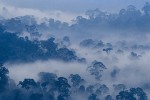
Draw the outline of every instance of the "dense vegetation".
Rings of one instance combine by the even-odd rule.
[[[126,8],[121,9],[118,13],[110,13],[102,11],[98,9],[93,10],[89,10],[84,14],[88,17],[79,16],[75,19],[73,24],[71,25],[67,24],[69,23],[59,21],[59,20],[50,19],[46,19],[46,22],[43,22],[39,24],[34,17],[35,16],[24,16],[8,19],[1,19],[0,22],[5,26],[8,31],[14,31],[18,33],[20,32],[27,31],[31,33],[31,34],[38,35],[43,31],[47,30],[52,32],[56,32],[65,30],[82,31],[80,30],[86,31],[86,30],[90,31],[97,30],[109,30],[107,29],[114,30],[128,31],[137,32],[148,32],[150,31],[149,27],[150,23],[150,3],[148,2],[146,2],[144,6],[140,9],[136,8],[134,5],[130,5]]]
[[[123,83],[114,83],[119,76],[122,69],[126,71],[123,74],[129,74],[128,71],[137,70],[133,72],[140,72],[139,69],[133,69],[137,66],[135,66],[132,68],[130,64],[124,65],[126,68],[119,69],[118,66],[122,65],[119,61],[123,59],[135,63],[139,61],[150,49],[150,45],[139,43],[131,43],[127,41],[119,41],[115,43],[106,43],[101,40],[98,40],[90,38],[89,39],[85,38],[79,41],[79,45],[77,49],[70,49],[71,42],[68,36],[63,37],[62,41],[57,41],[56,38],[52,37],[51,34],[46,37],[46,39],[42,39],[43,34],[49,32],[55,35],[55,32],[61,36],[65,32],[74,32],[80,36],[85,33],[95,30],[112,30],[120,30],[130,32],[143,32],[143,34],[150,31],[150,3],[146,2],[142,9],[143,10],[138,10],[135,6],[131,5],[125,9],[121,9],[119,13],[114,14],[100,11],[99,9],[91,10],[87,11],[86,14],[87,17],[79,16],[75,19],[73,24],[70,25],[67,23],[52,19],[46,19],[46,22],[38,23],[34,17],[35,16],[23,16],[14,18],[6,19],[4,18],[0,19],[0,100],[148,100],[148,96],[145,91],[145,88],[149,90],[149,80],[147,84],[143,82],[141,86],[130,88]],[[89,82],[80,75],[78,74],[71,74],[67,77],[57,75],[56,73],[44,72],[40,72],[38,75],[38,79],[26,78],[17,83],[15,79],[11,79],[9,76],[9,72],[8,67],[4,67],[3,64],[11,63],[27,63],[31,62],[33,63],[39,60],[43,61],[52,60],[61,61],[69,63],[74,62],[89,64],[89,66],[86,66],[86,71],[90,76],[94,78],[94,82]],[[111,78],[112,83],[108,83],[112,86],[110,87],[108,86],[101,80],[103,76],[103,72],[107,70],[107,69],[111,69],[108,74],[109,78]],[[89,56],[87,52],[79,57],[77,51],[80,51],[80,48],[86,49],[86,51],[94,52],[94,56],[98,56],[96,59],[90,55],[90,60],[82,57]],[[107,68],[103,62],[108,62],[110,66],[112,63],[113,68]],[[145,73],[139,73],[139,75],[145,75]],[[103,61],[98,61],[102,59]],[[143,64],[142,67],[146,65]],[[89,61],[92,59],[92,62]]]
[[[8,69],[1,65],[0,68],[0,99],[3,100],[75,100],[79,99],[86,100],[101,100],[99,99],[106,100],[148,100],[146,93],[144,92],[142,88],[132,88],[129,90],[127,90],[125,85],[121,84],[115,85],[113,87],[114,93],[118,93],[116,96],[116,97],[110,95],[110,91],[108,87],[104,84],[96,83],[98,84],[87,85],[89,84],[85,82],[87,81],[83,79],[82,78],[80,75],[76,74],[72,74],[67,78],[59,76],[58,77],[55,73],[41,72],[39,74],[39,80],[36,81],[33,79],[28,78],[21,81],[17,84],[11,79],[9,78],[8,73],[9,73]],[[100,62],[96,62],[92,64],[94,65],[93,66],[97,67],[97,63],[102,63]],[[95,73],[97,72],[93,72],[91,73]]]
[[[66,47],[60,48],[58,48],[58,44],[53,41],[55,40],[54,38],[50,38],[46,40],[29,40],[28,37],[20,37],[15,34],[16,33],[5,32],[1,26],[0,33],[0,59],[1,63],[8,62],[8,61],[12,62],[14,61],[26,62],[40,60],[46,60],[54,58],[52,59],[57,59],[65,61],[72,61],[79,60],[75,54],[76,53],[72,50],[67,49]]]

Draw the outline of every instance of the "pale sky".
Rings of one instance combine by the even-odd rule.
[[[19,16],[32,15],[37,16],[35,17],[41,18],[45,17],[48,18],[52,18],[60,20],[65,22],[69,22],[69,23],[78,16],[84,16],[85,12],[90,9],[94,9],[98,8],[103,11],[112,12],[119,12],[120,9],[125,8],[129,5],[133,5],[140,9],[142,8],[142,7],[145,3],[146,2],[150,1],[150,0],[0,0],[0,16],[2,16],[6,18],[10,18]]]
[[[136,6],[137,7],[141,8],[144,4],[146,2],[150,1],[150,0],[0,0],[4,3],[12,6],[23,8],[29,8],[43,10],[55,10],[71,12],[84,12],[89,9],[93,9],[98,8],[102,10],[104,10],[112,12],[117,11],[122,8],[124,8],[129,5],[131,5],[131,4]]]

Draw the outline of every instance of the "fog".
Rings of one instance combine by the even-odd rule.
[[[101,84],[105,84],[111,89],[114,84],[124,84],[128,87],[126,88],[137,87],[141,87],[147,91],[149,91],[149,88],[147,88],[149,81],[150,76],[149,75],[150,67],[149,69],[150,62],[149,64],[150,55],[150,51],[143,48],[141,49],[143,50],[138,49],[128,48],[127,50],[123,50],[124,49],[123,48],[118,46],[116,41],[116,45],[112,43],[113,47],[112,46],[113,50],[108,54],[102,50],[102,48],[87,47],[83,47],[76,43],[70,43],[72,44],[69,48],[75,49],[77,56],[86,58],[86,63],[72,62],[67,63],[65,62],[53,60],[43,61],[37,61],[33,63],[22,63],[12,64],[8,63],[5,65],[9,67],[8,68],[10,72],[10,78],[14,79],[17,82],[26,78],[32,78],[36,80],[38,80],[38,73],[42,72],[46,72],[55,73],[59,76],[69,77],[70,74],[77,74],[81,75],[82,78],[85,79],[88,84],[95,84],[100,82]],[[102,76],[101,80],[98,81],[94,79],[94,76],[91,76],[87,69],[94,60],[97,60],[103,62],[107,69],[102,72]],[[140,57],[132,55],[131,56],[131,52],[135,52],[139,55],[141,55]],[[124,53],[117,53],[118,48],[122,49]],[[113,77],[112,74],[114,70],[118,70],[117,71]],[[132,44],[137,44],[136,42],[132,42]],[[130,47],[131,43],[126,45]]]
[[[150,99],[149,71],[150,72],[149,62],[150,56],[150,31],[149,27],[150,23],[150,3],[146,2],[141,8],[130,5],[125,8],[120,9],[120,11],[114,13],[110,12],[106,12],[98,8],[94,9],[88,10],[83,14],[76,13],[64,12],[58,10],[54,11],[44,11],[40,9],[26,8],[20,8],[6,5],[2,3],[0,9],[0,13],[2,16],[0,20],[0,60],[0,73],[3,83],[0,87],[5,87],[2,96],[0,93],[0,99],[4,97],[8,97],[8,94],[12,96],[17,95],[19,98],[21,95],[15,94],[12,95],[12,91],[18,90],[23,96],[28,98],[24,100],[34,100],[39,96],[44,100],[48,100],[49,97],[60,100],[76,100],[80,98],[83,100],[121,100],[125,99],[134,100],[148,100],[147,95]],[[130,97],[124,97],[124,93]]]
[[[26,78],[33,78],[37,80],[38,76],[38,73],[42,72],[46,72],[55,73],[59,76],[69,77],[70,74],[79,74],[88,79],[89,76],[91,76],[87,74],[89,73],[86,73],[86,66],[87,66],[86,64],[76,63],[67,63],[60,61],[55,61],[52,60],[48,61],[38,61],[34,63],[18,64],[5,64],[10,67],[7,68],[10,70],[10,74],[11,78],[16,80],[16,82],[17,82]]]
[[[67,12],[63,12],[59,10],[48,11],[46,10],[42,11],[44,10],[35,9],[27,8],[20,8],[8,5],[1,3],[0,6],[0,15],[7,19],[20,16],[32,15],[36,17],[36,20],[40,23],[44,21],[44,19],[53,18],[56,20],[62,20],[60,21],[65,22],[72,23],[72,19],[73,19],[78,15],[84,15],[81,13],[75,13]]]

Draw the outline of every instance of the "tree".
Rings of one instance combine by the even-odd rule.
[[[70,46],[71,42],[70,44],[70,40],[68,36],[63,37],[63,40],[61,42],[61,46],[66,47]]]
[[[88,98],[88,100],[100,100],[98,99],[96,94],[91,94]]]
[[[107,95],[105,98],[105,100],[114,100],[111,95]]]
[[[90,74],[95,76],[95,79],[100,80],[101,76],[102,78],[102,73],[104,69],[105,71],[106,67],[102,62],[99,62],[95,60],[96,61],[91,62],[93,63],[86,69],[90,72]]]
[[[8,83],[9,79],[7,75],[8,75],[9,71],[7,68],[3,67],[2,63],[1,65],[0,63],[0,93],[4,92],[7,88]]]
[[[24,79],[24,81],[20,81],[18,85],[21,85],[21,87],[26,89],[29,90],[29,89],[37,87],[37,83],[33,80],[35,79]]]
[[[64,96],[60,95],[57,97],[57,100],[66,100],[66,98]]]
[[[91,47],[95,46],[95,41],[92,39],[87,39],[85,40],[84,40],[80,42],[80,46],[87,47]]]
[[[4,26],[0,24],[0,34],[4,32],[5,30]]]
[[[130,58],[133,59],[138,59],[142,56],[137,54],[138,53],[132,52],[131,51]]]
[[[30,95],[29,100],[43,100],[43,95],[39,93],[34,93]]]
[[[140,100],[148,100],[146,93],[142,90],[144,89],[137,87],[139,88],[131,88],[130,91],[133,95],[134,93],[134,97],[136,94],[139,99]]]
[[[126,9],[121,9],[119,13],[119,16],[121,16],[125,15],[126,11]]]
[[[53,73],[48,73],[48,72],[40,72],[38,75],[40,79],[39,79],[39,81],[44,88],[46,84],[44,85],[44,83],[46,83],[47,82],[49,85],[54,85],[55,82],[57,78],[57,75]],[[43,84],[43,85],[42,84]]]
[[[90,18],[88,19],[93,19],[97,17],[100,13],[100,10],[98,9],[94,9],[96,10],[90,10],[86,11],[86,13],[85,14]]]
[[[109,54],[111,50],[114,50],[111,48],[107,48],[102,50],[104,51],[108,54]]]
[[[72,61],[76,59],[77,57],[75,54],[75,52],[70,50],[66,48],[61,48],[57,50],[58,56],[58,58],[60,58],[64,60],[65,61]]]
[[[150,15],[150,3],[148,2],[147,1],[142,9],[144,11],[145,15]]]
[[[68,98],[70,96],[70,92],[69,88],[71,88],[71,86],[69,84],[67,79],[63,77],[59,77],[57,81],[56,80],[55,85],[60,95],[66,98]]]
[[[116,96],[116,100],[137,100],[138,97],[138,100],[148,100],[146,93],[142,90],[144,89],[142,89],[138,87],[139,88],[132,88],[129,90],[127,90],[119,92],[120,93]]]
[[[94,86],[93,85],[89,85],[86,89],[86,92],[89,93],[94,93]]]
[[[57,79],[57,75],[53,73],[41,72],[37,75],[39,75],[39,82],[42,89],[42,91],[47,93],[47,91],[50,96],[54,96],[54,93],[56,89],[55,84],[55,83]]]
[[[96,93],[102,95],[100,94],[104,95],[102,94],[107,94],[109,92],[109,88],[104,84],[98,84],[98,86],[96,90]]]
[[[14,95],[13,99],[11,100],[23,100],[24,97],[22,96],[24,96],[22,92],[18,89],[16,89],[11,92],[14,93],[10,95]],[[10,99],[10,98],[9,97],[9,99]]]
[[[81,78],[78,74],[73,75],[72,73],[69,77],[71,79],[71,83],[72,82],[74,87],[76,87],[83,84],[85,81],[85,80]]]
[[[85,91],[85,86],[82,85],[79,87],[79,91],[80,93],[84,93]]]
[[[122,91],[118,93],[120,94],[116,96],[116,100],[135,100],[137,99],[133,96],[134,95],[129,92],[129,91],[125,90],[127,91]]]
[[[113,85],[115,91],[124,91],[126,88],[127,87],[123,84],[116,84],[118,85]]]

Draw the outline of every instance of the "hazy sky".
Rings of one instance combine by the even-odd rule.
[[[144,4],[145,2],[150,1],[150,0],[0,0],[1,1],[6,4],[17,7],[22,8],[30,8],[42,10],[57,10],[71,12],[76,12],[74,13],[81,12],[79,13],[84,12],[88,9],[92,9],[99,8],[102,10],[112,11],[111,12],[117,11],[122,8],[126,7],[126,6],[131,4],[136,6],[137,7],[141,8]]]
[[[84,16],[85,12],[90,9],[94,9],[98,8],[103,11],[112,12],[118,12],[120,9],[125,8],[129,5],[134,5],[140,9],[141,9],[145,2],[146,2],[150,1],[150,0],[0,0],[0,15],[6,18],[12,18],[12,17],[28,15],[33,15],[39,18],[44,18],[42,17],[51,18],[57,19],[62,21],[71,23],[73,19],[74,19],[78,16]]]

